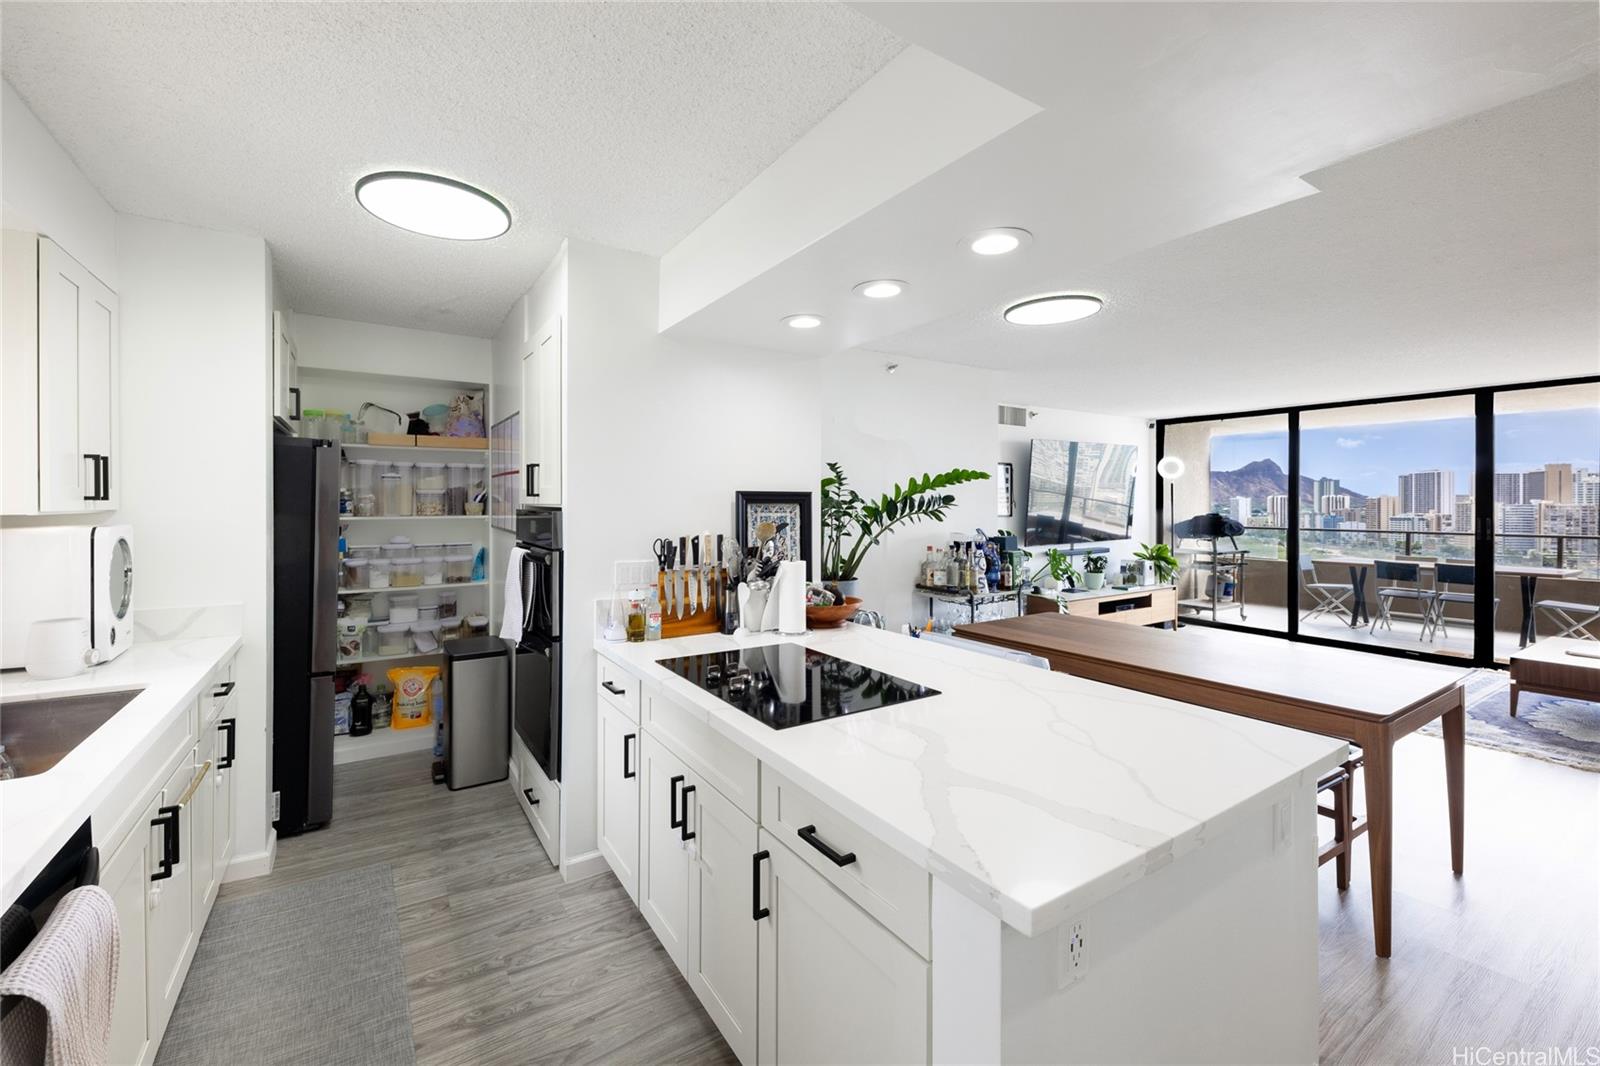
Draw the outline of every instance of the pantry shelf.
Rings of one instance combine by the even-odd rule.
[[[408,586],[394,586],[382,588],[341,588],[336,591],[339,596],[358,595],[377,593],[413,593],[421,591],[435,591],[488,586],[489,582],[485,580],[463,582],[449,582]]]
[[[429,515],[425,516],[407,515],[382,515],[364,516],[341,514],[337,517],[340,524],[356,522],[418,522],[447,521],[460,522],[464,521],[487,522],[488,515]]]
[[[486,460],[490,453],[487,449],[404,445],[343,443],[339,446],[347,453],[370,455],[381,454],[386,456],[393,455],[403,458],[436,457],[444,459],[466,457]]]
[[[427,659],[442,658],[442,651],[426,652],[411,651],[405,653],[365,655],[346,659],[342,658],[336,661],[336,669],[343,669],[367,663],[404,660]]]
[[[352,737],[346,734],[336,735],[334,739],[334,764],[341,764],[430,749],[434,743],[435,731],[432,727],[396,730],[391,727],[384,727],[364,736]]]

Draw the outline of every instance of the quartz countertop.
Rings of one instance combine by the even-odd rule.
[[[70,679],[38,680],[20,671],[0,673],[0,698],[7,702],[141,688],[141,692],[46,773],[0,782],[0,901],[14,901],[77,828],[122,781],[176,717],[191,710],[215,668],[241,647],[239,637],[213,637],[137,644],[117,658]]]
[[[641,679],[643,692],[658,692],[702,716],[709,726],[985,907],[1023,935],[1035,935],[1235,827],[1265,795],[1292,781],[1305,788],[1348,756],[1346,742],[865,627],[851,625],[798,637],[705,635],[634,644],[594,643],[597,652]],[[662,658],[793,642],[939,690],[937,696],[776,731],[657,664]]]

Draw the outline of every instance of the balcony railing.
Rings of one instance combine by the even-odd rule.
[[[1386,550],[1399,557],[1422,554],[1435,555],[1447,560],[1471,560],[1476,546],[1474,532],[1405,530],[1321,529],[1308,527],[1299,530],[1302,554],[1309,550],[1314,558],[1318,549],[1334,554],[1377,553]],[[1496,562],[1578,569],[1584,578],[1600,578],[1600,536],[1585,534],[1502,532],[1496,534]],[[1291,529],[1283,526],[1248,526],[1238,538],[1241,547],[1251,547],[1254,555],[1284,559],[1286,538]],[[1256,551],[1250,541],[1267,541],[1275,549],[1270,553]]]

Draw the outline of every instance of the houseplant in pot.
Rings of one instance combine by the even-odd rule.
[[[1084,564],[1085,587],[1092,590],[1101,588],[1104,582],[1104,576],[1109,560],[1109,556],[1105,554],[1092,554],[1085,557]]]
[[[1082,576],[1072,563],[1070,557],[1058,548],[1051,547],[1046,552],[1045,562],[1027,578],[1027,584],[1036,585],[1047,572],[1060,589],[1072,589],[1076,587],[1079,580]]]
[[[1161,584],[1170,584],[1178,573],[1180,564],[1169,545],[1159,542],[1155,544],[1141,544],[1139,550],[1134,553],[1134,558],[1153,563],[1157,582]]]
[[[864,497],[851,487],[839,462],[828,462],[829,475],[821,480],[821,515],[823,531],[823,582],[837,589],[841,596],[855,596],[859,569],[869,550],[894,529],[924,520],[941,521],[957,500],[944,489],[989,478],[988,472],[958,468],[936,475],[913,476],[903,485],[895,483],[892,493],[885,493],[874,499]]]

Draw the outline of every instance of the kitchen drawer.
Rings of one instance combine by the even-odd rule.
[[[200,700],[191,702],[159,735],[149,750],[129,771],[97,807],[92,816],[96,845],[108,856],[120,843],[165,780],[176,772],[181,760],[184,766],[192,765],[191,755],[196,735],[195,728]]]
[[[837,814],[832,808],[767,766],[762,771],[761,825],[924,958],[930,957],[930,875],[916,864],[873,837],[855,823]],[[818,845],[855,858],[841,866],[826,855]],[[809,828],[805,836],[799,831]]]
[[[638,679],[603,656],[597,654],[597,682],[600,698],[609,702],[628,717],[635,724],[639,722],[640,696]]]
[[[559,785],[549,780],[533,757],[526,749],[519,738],[513,737],[512,781],[519,807],[528,819],[552,864],[559,865],[560,796]]]
[[[658,693],[644,696],[646,719],[643,725],[644,731],[680,758],[697,774],[752,819],[758,819],[759,792],[757,759],[714,730],[706,723],[703,712],[695,712]]]
[[[235,717],[238,702],[234,677],[234,659],[214,671],[201,698],[202,727],[209,726],[222,717]]]

